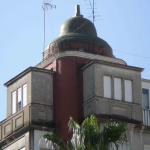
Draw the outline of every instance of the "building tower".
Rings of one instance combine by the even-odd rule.
[[[0,123],[0,147],[4,150],[37,150],[52,149],[51,143],[48,143],[47,147],[40,148],[38,145],[39,138],[46,133],[52,134],[55,133],[59,136],[61,135],[66,141],[72,136],[68,132],[67,124],[70,116],[74,118],[76,121],[81,122],[83,119],[91,114],[95,114],[98,120],[100,131],[106,121],[111,118],[115,118],[125,122],[128,124],[129,132],[129,143],[126,148],[132,150],[150,150],[150,135],[149,131],[150,127],[149,99],[150,81],[142,79],[141,83],[141,73],[144,69],[127,65],[124,61],[113,56],[113,51],[107,42],[97,36],[97,33],[95,27],[92,22],[85,18],[80,13],[80,8],[77,4],[75,7],[75,13],[72,18],[68,19],[61,25],[59,37],[50,43],[45,49],[43,53],[43,61],[38,64],[34,67],[30,67],[25,70],[4,84],[7,88],[7,118]],[[142,101],[142,90],[143,92],[143,104]]]

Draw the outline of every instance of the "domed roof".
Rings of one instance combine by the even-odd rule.
[[[89,44],[100,47],[107,49],[107,50],[109,54],[110,55],[104,54],[103,55],[111,57],[113,57],[112,50],[110,46],[107,42],[102,39],[98,37],[97,36],[97,32],[95,27],[93,23],[89,20],[83,17],[80,13],[80,7],[81,6],[77,5],[75,7],[75,15],[71,18],[65,21],[61,26],[60,30],[59,37],[53,41],[47,46],[45,50],[47,50],[55,47],[59,47],[65,44],[65,45],[76,44],[80,45],[84,43],[87,44]]]
[[[74,33],[83,34],[94,37],[97,37],[97,33],[95,27],[91,21],[87,19],[80,16],[75,16],[77,17],[73,17],[65,21],[61,26],[60,30],[59,37],[67,35]]]

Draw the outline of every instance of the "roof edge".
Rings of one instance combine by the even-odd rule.
[[[81,68],[83,70],[89,66],[95,63],[97,63],[107,65],[118,67],[128,69],[137,71],[141,72],[145,69],[143,68],[141,68],[127,65],[120,64],[116,63],[108,62],[100,60],[93,60],[91,61],[85,65],[85,66]]]
[[[13,83],[17,80],[19,79],[28,73],[32,71],[35,71],[49,73],[53,73],[53,71],[40,68],[34,67],[30,67],[32,66],[29,67],[14,77],[5,83],[3,84],[6,88],[7,87]]]

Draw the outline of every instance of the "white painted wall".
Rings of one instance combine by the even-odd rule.
[[[142,82],[142,88],[149,89],[150,91],[150,80],[149,82],[143,81]]]
[[[12,144],[6,148],[2,149],[5,150],[23,150],[21,149],[25,147],[25,136],[23,137]]]
[[[150,145],[144,145],[144,150],[150,150]]]
[[[44,134],[48,134],[52,135],[53,133],[54,132],[49,132],[37,130],[34,130],[34,150],[40,150],[39,144],[39,140]],[[45,146],[47,145],[40,147],[42,148],[49,149]]]

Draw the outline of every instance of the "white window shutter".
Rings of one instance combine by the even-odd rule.
[[[121,82],[121,78],[114,78],[114,99],[118,100],[122,100],[122,91]]]
[[[18,91],[18,102],[21,102],[21,88],[19,88]]]
[[[111,77],[109,76],[103,76],[104,90],[104,97],[109,98],[111,98]]]
[[[23,106],[24,108],[27,104],[27,84],[23,85]]]
[[[13,115],[16,111],[16,92],[15,90],[12,94],[12,113]]]
[[[132,81],[130,80],[125,80],[125,101],[130,102],[132,102]]]

